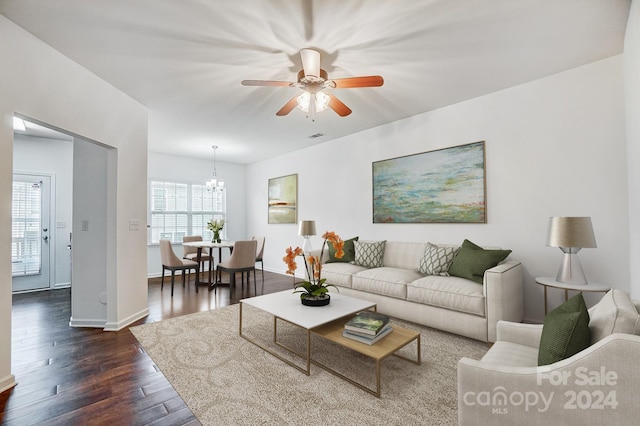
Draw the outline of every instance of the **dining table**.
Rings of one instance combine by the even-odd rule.
[[[202,255],[202,249],[207,248],[211,251],[215,248],[218,248],[218,262],[220,262],[222,258],[222,248],[228,248],[231,254],[233,252],[234,242],[230,241],[213,242],[207,241],[192,241],[190,242],[182,242],[183,246],[192,247],[197,248],[197,254],[196,261],[200,266]],[[211,275],[213,269],[214,271],[215,269],[214,265],[210,265],[209,270],[207,283],[210,291],[220,282],[217,276],[214,282]],[[198,288],[200,284],[200,275],[199,271],[196,275],[196,288]],[[211,257],[213,260],[213,253],[211,252]]]

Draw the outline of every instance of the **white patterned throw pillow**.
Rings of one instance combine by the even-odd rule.
[[[384,251],[386,240],[384,241],[369,242],[365,241],[354,241],[355,255],[355,260],[351,263],[368,268],[381,267],[383,266],[382,260],[383,260]]]
[[[454,258],[460,247],[440,247],[430,243],[428,243],[423,257],[420,261],[417,270],[418,272],[429,275],[449,276],[448,272],[447,272],[452,263]]]

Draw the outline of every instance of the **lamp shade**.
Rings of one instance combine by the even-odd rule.
[[[309,236],[316,235],[316,232],[315,221],[311,220],[301,220],[299,224],[299,230],[298,234],[301,236]]]
[[[553,247],[597,248],[597,246],[590,217],[551,217],[549,221],[548,238],[546,245]]]

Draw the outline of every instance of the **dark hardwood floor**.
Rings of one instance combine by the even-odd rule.
[[[196,425],[200,424],[186,405],[128,329],[115,332],[105,332],[99,329],[69,327],[70,311],[70,289],[38,292],[13,295],[12,332],[12,371],[19,385],[0,395],[0,424],[5,425],[32,425],[36,424],[65,425]],[[218,287],[217,296],[202,286],[196,294],[192,278],[188,286],[183,289],[180,280],[176,280],[175,295],[171,298],[169,280],[165,278],[164,291],[160,291],[160,279],[149,279],[149,315],[132,325],[137,325],[222,307],[237,303],[240,299],[254,295],[253,282],[249,289],[238,284],[231,295],[228,287]],[[263,290],[259,271],[257,294],[265,294],[292,288],[292,277],[266,272]]]

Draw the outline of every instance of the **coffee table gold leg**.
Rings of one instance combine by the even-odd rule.
[[[310,341],[311,337],[311,330],[307,328],[307,339],[306,356],[307,354],[306,365],[307,370],[306,374],[309,376],[310,375],[311,355],[311,345]]]
[[[374,395],[379,398],[380,398],[381,392],[381,362],[378,358],[378,360],[376,360],[376,391]]]
[[[274,316],[274,325],[273,329],[274,331],[273,338],[273,342],[276,342],[277,340],[277,317]]]

